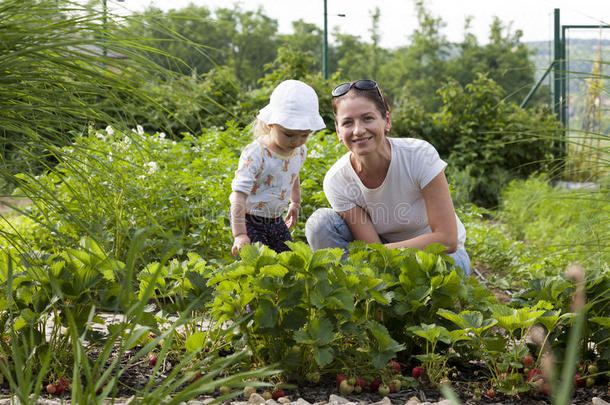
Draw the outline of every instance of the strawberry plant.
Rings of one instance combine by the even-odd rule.
[[[422,324],[419,326],[408,327],[408,331],[425,340],[425,354],[417,355],[415,357],[422,362],[423,367],[432,385],[436,386],[442,379],[447,378],[449,371],[447,364],[454,345],[458,342],[471,339],[466,335],[467,331],[460,329],[449,331],[445,327],[432,324]],[[441,355],[437,350],[437,346],[440,342],[448,346]]]

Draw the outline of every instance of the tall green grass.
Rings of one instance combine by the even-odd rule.
[[[128,230],[131,237],[122,247],[121,256],[125,264],[115,260],[118,253],[99,248],[111,225],[91,227],[88,218],[76,217],[77,208],[96,200],[113,202],[117,217],[121,217],[127,208],[121,204],[121,190],[91,184],[90,169],[104,170],[94,150],[75,140],[108,125],[116,129],[130,142],[138,114],[124,106],[140,105],[157,119],[158,128],[169,127],[171,114],[142,84],[163,83],[172,79],[172,73],[150,61],[149,54],[161,52],[130,34],[115,17],[70,1],[42,0],[2,0],[0,4],[0,182],[0,196],[7,196],[13,190],[18,190],[16,196],[32,199],[32,209],[24,208],[16,222],[27,222],[41,239],[37,240],[18,234],[19,226],[0,215],[1,227],[0,278],[6,288],[0,298],[0,332],[5,339],[0,342],[1,357],[13,362],[0,361],[0,369],[12,391],[23,404],[35,404],[45,384],[53,378],[70,376],[72,403],[84,404],[101,403],[117,394],[121,376],[129,365],[146,358],[152,349],[165,353],[184,349],[184,333],[177,330],[202,321],[190,307],[179,312],[177,322],[162,328],[155,339],[147,338],[151,323],[148,302],[154,281],[139,300],[134,275],[143,263],[139,262],[148,239],[140,235],[147,225]],[[202,356],[207,344],[185,354],[169,372],[158,366],[153,369],[147,387],[134,390],[135,403],[176,403],[192,399],[221,385],[243,386],[245,379],[268,376],[273,370],[243,371],[235,368],[244,354],[215,359],[212,354]],[[108,333],[101,338],[91,327],[100,323],[99,312],[109,310],[123,313],[126,319],[118,325],[108,325]],[[58,183],[70,188],[63,165],[71,168],[69,175],[81,187],[64,200],[52,191]],[[203,376],[193,382],[194,373],[186,370],[197,370]],[[49,185],[41,181],[41,175],[56,182]],[[47,251],[39,250],[46,243],[53,248]],[[144,145],[137,151],[146,157]],[[124,234],[111,236],[122,241]],[[130,179],[124,176],[126,190]],[[26,274],[32,283],[24,284]],[[129,159],[119,154],[115,159]],[[166,250],[175,253],[167,243]],[[78,240],[85,241],[79,248]]]

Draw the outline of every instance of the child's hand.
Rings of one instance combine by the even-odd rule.
[[[248,234],[241,234],[234,238],[234,243],[231,251],[234,256],[236,256],[241,250],[244,245],[250,244],[250,238],[246,235]]]
[[[296,224],[298,217],[300,205],[293,203],[292,202],[289,206],[287,214],[285,220],[286,226],[290,229]]]

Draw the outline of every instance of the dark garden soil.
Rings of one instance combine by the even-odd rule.
[[[473,397],[473,384],[485,382],[487,378],[479,369],[473,368],[466,370],[458,369],[453,377],[452,389],[459,397],[463,404],[492,404],[515,405],[534,405],[551,404],[550,397],[537,393],[523,393],[517,396],[508,396],[498,392],[495,398],[489,398],[483,395],[479,398]],[[328,401],[331,394],[338,395],[357,403],[372,403],[380,401],[384,396],[366,390],[359,394],[341,395],[335,385],[334,376],[323,376],[319,384],[305,383],[295,384],[291,387],[284,390],[287,397],[294,401],[298,398],[302,398],[312,404],[317,402]],[[129,398],[145,387],[153,369],[148,363],[148,358],[144,357],[125,370],[120,379],[119,390],[115,398]],[[394,405],[404,405],[411,397],[416,397],[421,401],[437,402],[444,399],[437,389],[424,387],[414,388],[404,388],[399,392],[386,395]],[[598,385],[591,388],[576,388],[571,404],[591,404],[592,397],[597,397],[610,402],[609,386]],[[171,371],[172,363],[164,363],[157,377],[160,381]],[[11,395],[5,383],[0,390],[0,395]],[[244,397],[240,395],[231,401],[246,401]],[[65,392],[61,398],[65,400],[69,400],[69,392]],[[127,363],[127,356],[136,352],[127,352],[126,360],[122,364],[123,368]],[[220,395],[215,393],[210,396]],[[152,386],[157,387],[158,383]]]
[[[473,384],[478,381],[484,381],[488,378],[484,374],[474,375],[475,368],[462,371],[458,370],[452,388],[464,404],[478,404],[533,405],[551,404],[550,397],[537,393],[523,393],[518,396],[508,396],[497,392],[495,399],[488,398],[484,395],[479,399],[473,399]],[[380,401],[384,396],[366,390],[359,394],[343,395],[336,388],[334,376],[322,377],[320,383],[314,384],[306,382],[295,384],[297,387],[284,389],[285,393],[292,401],[302,398],[313,404],[317,402],[328,401],[331,394],[338,395],[356,403],[361,402],[372,403]],[[151,368],[145,360],[128,369],[121,379],[122,383],[119,397],[129,397],[134,394],[133,388],[144,387],[150,374]],[[437,389],[423,387],[421,388],[404,388],[399,392],[386,395],[394,405],[404,405],[411,397],[416,397],[421,401],[437,402],[444,399]],[[592,397],[598,397],[610,402],[610,394],[607,386],[598,385],[591,388],[577,388],[574,394],[572,404],[591,404]],[[240,396],[233,401],[245,401],[246,399]]]

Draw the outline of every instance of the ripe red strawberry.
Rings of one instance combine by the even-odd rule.
[[[583,378],[581,374],[575,374],[574,377],[574,383],[576,387],[580,388],[585,387],[586,383],[586,379]]]
[[[64,388],[68,388],[69,386],[69,384],[67,380],[63,378],[59,378],[57,384],[59,384],[63,386]]]
[[[271,393],[274,400],[276,400],[280,398],[285,396],[284,391],[281,389],[277,390],[276,390]]]
[[[412,373],[411,373],[413,378],[417,379],[422,375],[426,372],[425,371],[423,368],[419,367],[415,367],[412,369]]]
[[[542,378],[543,376],[542,370],[538,368],[534,368],[530,370],[528,374],[527,381],[531,382]]]
[[[367,379],[365,379],[361,377],[356,377],[356,385],[361,387],[362,388],[366,388],[368,384],[366,380]]]
[[[381,378],[376,378],[371,382],[369,387],[372,392],[377,392],[382,382]]]
[[[149,366],[154,367],[156,364],[157,360],[157,356],[153,355],[151,357],[150,355],[149,362]]]
[[[61,395],[63,392],[65,388],[62,384],[55,384],[55,394],[57,395]]]
[[[401,369],[399,363],[393,360],[391,360],[388,364],[388,368],[396,373],[400,373]]]
[[[530,368],[532,367],[534,363],[534,357],[528,354],[522,357],[522,363],[525,368]]]
[[[486,396],[490,398],[495,398],[496,394],[494,389],[492,388],[491,388],[486,392]]]

